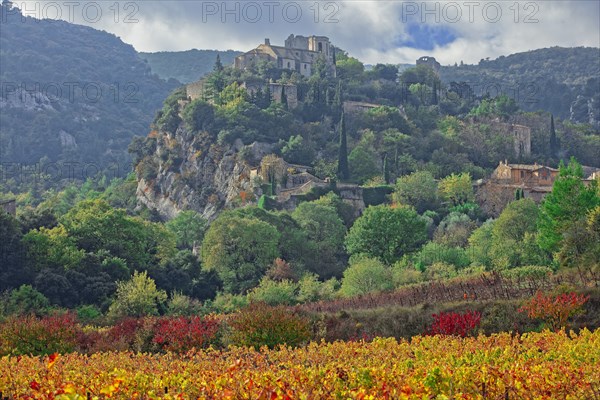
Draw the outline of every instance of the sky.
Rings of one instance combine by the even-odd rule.
[[[199,49],[235,50],[248,51],[269,38],[272,44],[281,45],[290,34],[328,36],[333,44],[366,63],[414,63],[416,59],[424,55],[434,56],[443,65],[458,63],[476,64],[482,59],[553,46],[569,47],[580,46],[600,47],[600,0],[573,1],[380,1],[347,0],[343,1],[245,1],[145,0],[137,1],[15,0],[14,4],[21,8],[24,14],[40,18],[61,19],[111,32],[140,51],[148,52]]]

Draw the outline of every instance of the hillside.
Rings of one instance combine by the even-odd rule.
[[[37,174],[41,171],[50,174],[50,179],[42,180],[45,185],[56,184],[60,179],[76,180],[103,170],[108,176],[125,175],[130,171],[127,148],[133,136],[145,134],[154,115],[166,96],[179,83],[164,81],[152,73],[148,64],[140,58],[134,48],[110,33],[61,21],[38,20],[11,12],[3,22],[0,44],[1,79],[3,84],[0,99],[0,109],[2,124],[0,128],[1,162],[28,165],[40,163]],[[2,182],[12,190],[19,190],[21,182],[14,169],[7,171],[9,179]]]
[[[139,53],[141,58],[147,61],[153,72],[163,79],[175,79],[183,83],[189,83],[197,80],[207,73],[211,71],[218,54],[221,58],[221,62],[225,65],[233,64],[235,58],[241,52],[232,50],[223,51],[213,50],[202,50],[192,49],[187,51],[173,52]]]
[[[530,111],[543,110],[549,112],[562,119],[570,119],[574,122],[591,123],[597,126],[600,121],[600,49],[583,47],[571,48],[552,47],[504,56],[491,60],[482,60],[476,65],[443,66],[440,70],[440,77],[444,83],[465,81],[473,88],[475,95],[482,95],[489,91],[493,97],[499,91],[515,98],[523,110]]]

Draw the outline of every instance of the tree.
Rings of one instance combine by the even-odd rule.
[[[338,162],[338,174],[341,180],[347,180],[349,177],[348,161],[347,138],[344,113],[342,112],[339,124],[340,140]]]
[[[132,270],[142,270],[167,258],[173,256],[176,250],[174,235],[160,224],[147,222],[137,217],[128,216],[125,210],[113,208],[103,200],[86,200],[79,203],[60,219],[60,226],[64,227],[67,236],[74,240],[76,247],[86,252],[108,251],[112,256],[124,259]]]
[[[178,248],[192,248],[197,245],[201,244],[204,233],[207,227],[207,220],[195,211],[189,210],[180,212],[177,216],[166,223],[165,227],[175,235]]]
[[[538,217],[538,207],[534,201],[530,199],[521,199],[508,204],[494,223],[493,232],[493,237],[498,241],[503,241],[510,240],[519,241],[523,239],[526,233],[536,233],[536,224]]]
[[[342,267],[341,259],[344,254],[343,242],[346,233],[346,229],[341,219],[334,208],[312,202],[303,202],[292,212],[292,216],[304,230],[307,234],[309,239],[313,241],[315,246],[312,259],[312,264],[306,266],[308,270],[317,274],[324,279],[340,275]]]
[[[351,265],[344,271],[340,293],[342,296],[349,297],[357,296],[373,292],[380,291],[389,290],[393,288],[393,283],[391,277],[391,270],[385,266],[382,262],[375,258],[361,256],[351,259]]]
[[[492,258],[491,251],[493,239],[492,238],[492,234],[494,222],[493,220],[488,220],[478,228],[474,230],[468,240],[469,245],[467,251],[473,266],[484,266],[488,270],[492,269]]]
[[[216,271],[223,284],[225,291],[229,293],[244,293],[257,285],[273,261],[279,256],[278,245],[280,235],[276,228],[267,223],[252,217],[241,217],[232,213],[226,213],[221,214],[211,225],[205,235],[202,245],[201,253],[203,262],[202,268],[207,271]]]
[[[31,271],[26,265],[25,250],[21,241],[23,236],[19,222],[11,215],[0,209],[0,292],[8,289],[15,288],[30,281],[31,277]]]
[[[434,234],[434,240],[436,243],[446,245],[452,247],[462,247],[466,246],[469,237],[472,232],[478,225],[466,214],[454,211],[449,213],[439,224]]]
[[[538,220],[539,231],[538,242],[543,249],[550,252],[556,252],[562,244],[563,236],[572,224],[584,217],[587,212],[600,204],[600,197],[597,190],[597,181],[593,180],[587,188],[583,181],[583,171],[581,165],[572,157],[567,167],[561,162],[559,169],[559,175],[553,185],[552,192],[545,197],[542,203]]]
[[[345,244],[350,255],[363,254],[376,258],[389,265],[400,259],[403,255],[417,250],[427,239],[427,223],[426,219],[418,215],[413,208],[404,206],[394,207],[381,205],[368,207],[362,216],[356,220],[346,237]]]
[[[437,193],[437,183],[431,173],[427,171],[418,171],[411,174],[402,176],[397,180],[394,192],[392,195],[392,200],[401,205],[413,206],[420,215],[427,210],[435,210],[439,207]]]
[[[376,163],[376,155],[374,151],[375,138],[372,131],[365,131],[361,140],[357,146],[353,149],[348,158],[349,171],[353,181],[360,183],[362,183],[376,176],[380,175],[381,170]]]
[[[558,253],[557,258],[561,265],[569,267],[577,267],[581,274],[583,270],[590,271],[595,274],[600,273],[600,206],[598,206],[589,211],[587,215],[573,224],[564,234],[564,238]]]
[[[537,233],[537,221],[539,213],[539,209],[535,202],[530,199],[521,199],[508,204],[494,223],[492,230],[492,238],[491,253],[493,265],[498,269],[503,269],[534,264],[538,265],[547,263],[548,261],[540,249],[535,243],[535,237]]]
[[[36,314],[43,314],[50,305],[48,300],[45,296],[30,285],[22,285],[17,289],[12,290],[8,298],[7,309],[8,314],[15,314],[26,315],[35,313]]]
[[[127,281],[121,281],[117,282],[117,288],[116,297],[109,309],[109,314],[114,318],[119,318],[128,316],[135,317],[139,317],[149,315],[159,315],[159,308],[162,308],[167,299],[167,295],[165,291],[157,289],[154,280],[148,277],[146,272],[141,272],[135,271],[131,279]]]
[[[221,55],[217,54],[216,59],[215,66],[214,64],[213,71],[216,72],[222,72],[224,68],[221,62],[220,56]]]
[[[364,65],[357,59],[352,57],[348,57],[348,58],[336,61],[336,68],[337,76],[341,79],[348,81],[361,81],[364,71]]]
[[[557,157],[559,156],[560,148],[560,144],[558,139],[556,135],[554,120],[553,114],[552,116],[551,114],[550,135],[550,154],[552,158]]]
[[[471,175],[468,173],[463,173],[459,174],[452,174],[440,180],[438,187],[440,197],[454,206],[461,205],[474,200],[474,194],[471,179]]]

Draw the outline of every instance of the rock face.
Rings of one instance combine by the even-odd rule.
[[[174,134],[153,131],[147,139],[155,142],[154,150],[137,164],[136,169],[138,180],[137,196],[139,201],[150,209],[155,210],[165,219],[173,218],[182,210],[193,210],[210,220],[214,219],[220,210],[238,205],[251,199],[255,186],[251,178],[251,166],[247,160],[259,160],[272,151],[273,145],[262,143],[254,143],[245,147],[239,140],[232,145],[225,144],[220,145],[205,132],[193,133],[182,122]]]

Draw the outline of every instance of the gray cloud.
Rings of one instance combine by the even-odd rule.
[[[176,1],[94,2],[87,1],[78,3],[45,0],[41,1],[18,0],[14,3],[23,8],[26,14],[38,17],[56,18],[58,6],[62,18],[116,34],[140,51],[172,51],[192,49],[249,50],[268,37],[275,44],[281,44],[290,33],[327,35],[337,45],[365,62],[413,63],[421,55],[433,55],[444,64],[459,62],[477,63],[481,58],[497,56],[551,46],[589,46],[600,47],[600,1],[444,1],[436,2],[384,1],[192,1]],[[426,50],[400,44],[416,41],[411,35],[411,26],[436,32],[441,36],[431,49]],[[447,34],[452,34],[454,40],[443,40]],[[101,9],[101,17],[95,18],[97,9]]]

